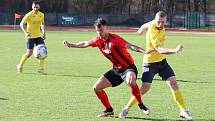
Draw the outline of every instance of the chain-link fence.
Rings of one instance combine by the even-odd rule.
[[[130,15],[126,14],[117,15],[109,14],[100,14],[76,15],[65,13],[45,13],[45,17],[46,25],[53,26],[88,26],[93,24],[95,20],[99,17],[101,17],[107,20],[109,24],[109,25],[116,26],[127,26],[138,27],[144,23],[149,21],[153,19],[154,17],[155,16],[151,13],[147,13],[131,14]],[[198,29],[215,29],[215,16],[214,14],[210,14],[199,12],[180,12],[176,13],[168,14],[168,18],[167,27],[174,28]],[[20,14],[22,17],[20,18],[15,19],[15,18],[14,14],[6,13],[0,13],[0,25],[8,25],[19,24],[20,22],[25,13]]]

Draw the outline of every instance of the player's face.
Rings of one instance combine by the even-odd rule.
[[[104,39],[105,39],[107,30],[107,26],[106,26],[100,25],[102,26],[95,26],[96,31],[98,35],[99,36]]]
[[[39,11],[40,7],[40,5],[38,4],[32,4],[32,10],[35,11]]]
[[[162,17],[156,16],[155,18],[156,26],[157,28],[162,29],[163,29],[166,23],[167,19],[166,17],[160,18]]]

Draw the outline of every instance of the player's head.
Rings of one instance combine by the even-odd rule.
[[[39,11],[40,7],[40,3],[37,1],[33,1],[32,6],[32,10],[36,12]]]
[[[100,37],[105,38],[107,31],[107,23],[104,19],[100,18],[98,18],[95,22],[94,24],[95,28],[95,29],[97,33]]]
[[[167,20],[167,14],[165,13],[166,12],[160,11],[156,13],[155,17],[156,27],[159,29],[163,29],[165,24]]]

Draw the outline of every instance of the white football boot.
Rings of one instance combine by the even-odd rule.
[[[123,109],[119,114],[119,118],[126,118],[127,114],[128,116],[129,109],[127,107],[123,108]],[[147,107],[147,110],[146,110],[141,109],[141,112],[142,110],[144,114],[149,115],[150,113],[150,111]]]
[[[129,109],[125,107],[126,108],[122,108],[124,109],[119,113],[119,118],[124,118],[128,115]]]
[[[23,69],[21,65],[19,63],[17,66],[17,71],[18,73],[22,73],[23,71]]]
[[[188,110],[186,109],[182,110],[181,109],[179,116],[188,120],[192,120],[193,119],[191,115],[190,115]]]

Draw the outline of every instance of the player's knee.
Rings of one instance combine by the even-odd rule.
[[[176,90],[178,89],[178,85],[176,80],[172,80],[171,82],[170,80],[170,85],[171,89]]]
[[[134,86],[136,85],[136,80],[132,80],[129,82],[129,86],[133,87]]]
[[[93,90],[94,92],[98,92],[98,88],[97,90],[96,85],[93,85]]]
[[[94,84],[93,86],[93,90],[95,93],[99,92],[100,89],[98,88],[97,84]]]
[[[32,52],[27,52],[26,56],[28,57],[26,58],[32,57],[30,56],[34,53]]]
[[[126,77],[127,83],[130,87],[131,85],[131,87],[136,85],[136,75],[134,73],[130,73],[132,74],[128,74],[130,75]]]

